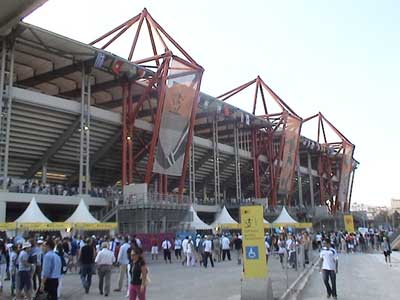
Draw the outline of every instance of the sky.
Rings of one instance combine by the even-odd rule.
[[[399,119],[400,21],[398,17],[400,1],[346,0],[329,1],[325,0],[284,1],[260,0],[237,1],[211,0],[194,1],[164,0],[141,1],[137,0],[50,0],[24,21],[86,43],[91,41],[137,14],[146,7],[153,17],[205,70],[201,90],[213,96],[217,96],[259,76],[301,117],[306,118],[320,111],[356,146],[354,157],[361,163],[355,177],[352,202],[374,205],[390,205],[390,199],[400,197],[399,173],[400,167],[400,124]],[[249,94],[233,99],[231,103],[250,111],[253,97]],[[120,47],[113,47],[112,52],[127,58],[126,48],[133,39],[133,35],[125,37]],[[315,139],[311,130],[306,125],[304,129]]]

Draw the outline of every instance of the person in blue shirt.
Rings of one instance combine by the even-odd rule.
[[[47,240],[43,245],[44,257],[43,255],[42,274],[42,281],[41,285],[40,290],[46,292],[48,296],[47,300],[57,300],[58,281],[61,276],[61,270],[62,266],[60,257],[53,251],[55,245],[53,240]]]

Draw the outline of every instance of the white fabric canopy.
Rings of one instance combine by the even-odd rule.
[[[95,218],[92,215],[89,211],[83,199],[82,198],[78,206],[74,212],[65,222],[70,223],[99,223],[99,221]]]
[[[238,224],[231,216],[227,210],[225,206],[224,206],[221,212],[216,219],[211,225],[213,228],[219,225],[230,224]]]
[[[43,214],[38,205],[34,197],[33,197],[29,205],[19,218],[16,219],[15,222],[20,223],[51,223],[51,221]]]
[[[204,222],[198,217],[197,213],[194,209],[193,204],[190,208],[190,212],[191,212],[193,216],[193,220],[190,223],[190,227],[195,229],[198,230],[208,230],[212,229],[212,227]]]
[[[294,224],[299,223],[291,217],[287,211],[285,207],[283,207],[281,212],[277,219],[272,223],[283,224]]]

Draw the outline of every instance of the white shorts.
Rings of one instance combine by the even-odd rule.
[[[158,247],[156,246],[152,246],[151,250],[151,254],[158,254]]]

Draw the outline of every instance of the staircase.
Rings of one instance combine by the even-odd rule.
[[[393,232],[393,233],[389,238],[391,242],[391,249],[396,250],[400,250],[400,229],[398,229]]]

